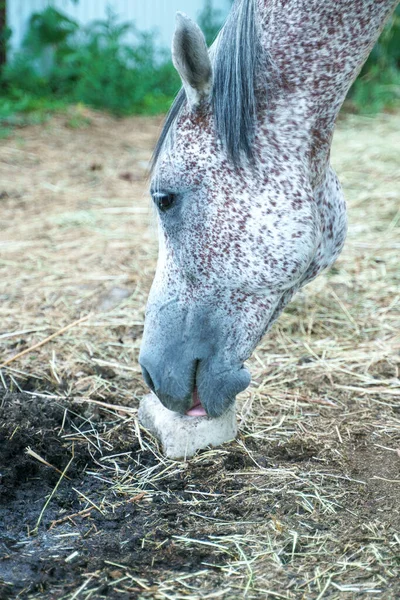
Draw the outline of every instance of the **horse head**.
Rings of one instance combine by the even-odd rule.
[[[145,380],[166,407],[184,413],[199,400],[209,416],[219,416],[250,383],[250,376],[244,365],[267,328],[285,290],[290,289],[310,262],[317,238],[313,225],[305,226],[312,218],[309,207],[298,193],[297,208],[294,214],[280,201],[284,191],[281,185],[269,182],[256,137],[258,108],[255,94],[258,63],[262,60],[256,31],[253,2],[243,4],[238,14],[232,15],[214,49],[214,57],[209,55],[203,34],[196,24],[182,14],[178,14],[173,46],[173,61],[182,79],[183,89],[175,104],[156,151],[151,193],[158,212],[159,230],[159,260],[147,307],[145,330],[140,359]],[[248,41],[247,48],[237,44],[233,29],[242,31],[240,38]],[[230,75],[230,89],[224,89]]]
[[[201,29],[185,15],[178,14],[172,52],[174,64],[184,84],[169,114],[154,154],[151,194],[157,211],[159,238],[159,259],[148,303],[140,360],[145,381],[167,408],[182,413],[220,416],[250,383],[250,374],[243,365],[296,290],[334,262],[344,243],[346,228],[345,206],[339,183],[328,162],[334,121],[348,89],[386,17],[395,4],[393,0],[326,1],[312,0],[312,7],[296,1],[237,0],[225,25],[209,53]],[[362,44],[352,45],[354,20],[363,12],[367,13],[359,33]],[[321,40],[326,31],[332,31],[332,41],[324,46]]]

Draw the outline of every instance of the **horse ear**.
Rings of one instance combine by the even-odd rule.
[[[189,105],[193,108],[199,104],[202,100],[210,96],[212,87],[212,68],[204,35],[199,27],[184,13],[178,12],[176,19],[176,28],[172,45],[172,53],[173,63],[181,78],[186,94]]]

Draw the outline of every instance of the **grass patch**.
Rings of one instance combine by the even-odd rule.
[[[157,114],[167,111],[172,100],[180,86],[180,81],[167,53],[157,50],[154,36],[138,32],[132,24],[119,23],[115,15],[110,11],[106,20],[93,22],[88,28],[80,29],[78,24],[51,6],[43,11],[32,15],[29,27],[22,50],[13,57],[1,71],[0,123],[7,128],[27,123],[40,122],[53,112],[63,110],[70,104],[81,104],[107,111],[119,117],[131,114]]]

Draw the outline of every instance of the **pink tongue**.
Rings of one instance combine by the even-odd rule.
[[[202,407],[201,401],[198,395],[197,389],[196,387],[193,393],[193,403],[191,409],[189,409],[186,413],[187,416],[191,416],[195,417],[202,416],[207,416],[207,414],[203,406]]]
[[[199,407],[194,407],[192,408],[188,411],[186,413],[187,416],[196,417],[202,416],[207,416],[207,414],[205,410],[202,406],[197,406]]]

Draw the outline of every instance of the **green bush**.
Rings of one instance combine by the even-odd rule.
[[[180,85],[180,80],[172,65],[169,52],[157,51],[154,35],[139,33],[132,24],[120,23],[110,11],[106,20],[95,22],[83,29],[74,21],[50,5],[43,11],[32,15],[23,47],[0,72],[0,126],[8,128],[10,124],[42,119],[47,113],[64,107],[71,103],[80,103],[100,109],[105,109],[118,116],[133,114],[155,114],[167,111]],[[350,92],[346,105],[353,110],[365,112],[376,112],[399,104],[400,96],[400,6],[390,23],[385,29]],[[213,0],[205,0],[204,8],[199,17],[199,22],[205,33],[209,45],[214,40],[222,24],[222,14],[214,8]],[[5,29],[0,35],[0,44],[6,42],[11,32]],[[27,113],[38,113],[32,117],[15,117]]]
[[[1,76],[1,84],[7,100],[18,100],[23,103],[24,98],[28,109],[35,100],[46,98],[66,102],[79,102],[98,108],[105,109],[119,116],[135,113],[155,114],[167,110],[172,99],[180,87],[180,81],[168,57],[156,50],[153,36],[137,32],[132,24],[118,24],[115,14],[109,13],[107,20],[95,22],[85,29],[80,31],[77,24],[51,6],[31,17],[29,30],[24,41],[23,48],[3,70]],[[127,34],[134,35],[135,42],[132,46],[126,40]]]

